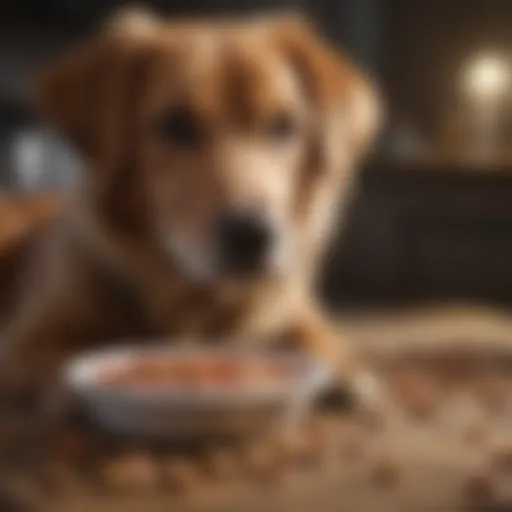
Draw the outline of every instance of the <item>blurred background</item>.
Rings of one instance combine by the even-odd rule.
[[[388,104],[389,119],[380,143],[359,176],[359,186],[350,208],[350,215],[327,257],[322,290],[332,306],[386,306],[458,300],[508,305],[512,300],[512,118],[512,2],[505,0],[306,0],[291,2],[281,0],[162,0],[145,3],[170,16],[193,13],[208,14],[247,12],[265,9],[298,8],[309,13],[333,41],[346,49],[358,63],[379,80]],[[71,186],[80,168],[66,147],[37,121],[30,104],[30,79],[35,70],[74,41],[86,35],[95,24],[122,2],[99,0],[40,0],[36,2],[1,0],[0,5],[0,181],[6,191],[28,192]]]

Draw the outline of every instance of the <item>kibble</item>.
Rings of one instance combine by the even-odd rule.
[[[282,462],[276,459],[272,459],[261,465],[258,469],[253,476],[258,482],[269,485],[279,485],[283,483],[288,473],[287,468]]]
[[[78,475],[67,465],[61,462],[53,461],[45,467],[42,476],[42,483],[44,490],[53,494],[54,493],[59,494],[77,490],[80,486]]]
[[[228,451],[224,450],[217,450],[209,453],[205,456],[205,467],[207,474],[215,479],[219,479],[220,480],[232,477],[236,475],[238,466],[236,457]]]
[[[350,440],[344,440],[341,444],[339,450],[339,454],[342,460],[352,462],[357,462],[363,459],[365,454],[365,448],[363,440],[359,439],[352,439]]]
[[[271,445],[273,452],[279,463],[286,467],[294,468],[315,465],[318,459],[313,446],[303,430],[288,431],[277,437]]]
[[[187,459],[171,458],[163,462],[162,475],[164,486],[169,489],[180,494],[184,494],[188,493],[198,486],[200,482],[199,472],[195,464],[191,461]]]
[[[398,483],[401,475],[399,465],[394,460],[385,458],[387,459],[378,460],[372,469],[371,474],[371,479],[373,483],[380,487],[393,487]]]
[[[327,458],[334,448],[335,438],[335,432],[332,425],[325,421],[316,420],[311,422],[307,429],[306,435],[307,449],[306,455],[312,465],[319,466],[326,462]]]
[[[372,433],[381,433],[385,429],[386,423],[386,416],[384,412],[376,408],[373,408],[368,410],[362,411],[359,415],[359,421],[364,428],[368,431]]]
[[[88,456],[90,456],[93,450],[93,442],[90,435],[88,435],[85,431],[77,430],[65,430],[57,435],[54,441],[53,452],[54,457],[57,459],[71,464],[78,465],[84,462]]]
[[[127,454],[106,462],[102,467],[101,472],[104,485],[108,490],[125,492],[130,491],[148,491],[156,488],[159,482],[159,473],[157,464],[149,454],[142,452]]]
[[[499,447],[495,448],[491,456],[492,461],[495,466],[502,471],[509,473],[512,473],[512,445],[504,445]]]
[[[337,448],[340,457],[345,461],[355,462],[362,459],[365,451],[365,430],[362,429],[359,422],[343,423],[338,431]]]
[[[249,474],[253,474],[259,472],[261,468],[265,467],[272,463],[273,459],[277,457],[278,455],[273,449],[272,445],[268,443],[254,443],[244,448],[241,455],[241,459],[243,467]]]
[[[478,423],[476,424],[469,425],[464,433],[464,440],[471,446],[478,446],[482,445],[485,441],[487,437],[487,430],[484,424]]]
[[[480,473],[471,476],[466,483],[466,493],[470,499],[479,502],[488,502],[493,500],[495,492],[495,484],[491,475],[486,473]]]
[[[319,471],[325,462],[338,462],[339,468],[350,471],[356,467],[364,472],[367,486],[385,489],[396,488],[406,474],[389,449],[374,456],[375,440],[369,434],[387,432],[386,421],[390,408],[381,410],[365,410],[334,421],[334,416],[317,416],[301,428],[278,433],[247,445],[240,451],[233,445],[210,446],[207,451],[196,452],[195,459],[188,452],[186,457],[167,455],[161,460],[139,445],[125,448],[125,454],[106,460],[97,472],[105,488],[117,493],[155,490],[162,486],[177,493],[187,495],[199,488],[204,481],[219,482],[237,479],[242,475],[255,484],[276,486],[283,483],[295,468],[305,467]],[[491,445],[491,424],[482,416],[483,410],[478,399],[485,401],[488,420],[491,412],[502,411],[506,405],[506,395],[502,378],[486,375],[484,379],[457,380],[458,392],[451,393],[452,402],[445,401],[442,408],[457,420],[458,450],[464,442],[467,447],[492,448],[487,454],[490,460],[488,472],[484,468],[464,480],[462,489],[466,496],[478,504],[492,502],[501,492],[501,478],[509,479],[512,474],[512,444]],[[62,430],[57,436],[50,435],[52,460],[47,472],[48,488],[59,491],[67,491],[81,482],[78,468],[98,447],[87,431],[74,428]],[[398,369],[390,378],[390,384],[403,407],[415,418],[427,419],[437,412],[443,398],[437,374],[427,374],[425,368],[413,370],[411,366],[405,370]],[[171,371],[168,363],[159,368],[158,361],[151,361],[149,367],[140,367],[136,377],[152,386],[169,385],[175,377],[181,383],[191,381],[196,386],[211,383],[222,385],[232,381],[242,382],[246,377],[240,376],[236,367],[198,363]],[[252,367],[249,381],[266,379],[267,368]],[[268,378],[286,378],[279,366]],[[397,426],[415,429],[417,425],[396,422]],[[464,407],[463,395],[469,398],[469,406]],[[435,436],[438,421],[430,426]],[[166,443],[164,450],[171,449]]]
[[[393,383],[392,385],[399,402],[402,406],[412,417],[423,420],[427,419],[434,415],[438,408],[439,404],[439,391],[433,380],[422,372],[408,371],[395,375],[392,379]]]
[[[287,462],[286,458],[282,456],[272,443],[264,443],[262,444],[255,444],[246,448],[244,451],[242,458],[249,477],[255,481],[260,483],[276,485],[283,481],[287,472]]]
[[[498,377],[487,377],[477,387],[477,393],[480,397],[482,404],[490,413],[497,414],[502,414],[506,410],[508,402],[508,387],[502,378]]]

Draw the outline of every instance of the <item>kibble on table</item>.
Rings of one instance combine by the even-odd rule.
[[[208,476],[218,480],[223,480],[235,477],[240,466],[234,453],[233,453],[226,449],[218,449],[211,451],[204,456],[204,467]]]
[[[177,493],[185,494],[195,489],[201,482],[199,469],[194,461],[182,458],[170,457],[162,463],[162,479],[164,487],[165,488]]]
[[[120,451],[109,454],[86,429],[60,427],[51,440],[48,452],[52,458],[47,467],[48,491],[55,495],[89,479],[113,497],[136,493],[144,495],[166,491],[186,497],[204,485],[204,489],[239,482],[276,486],[276,492],[294,471],[314,481],[325,473],[358,475],[361,493],[377,493],[392,489],[386,496],[407,492],[406,465],[402,457],[407,457],[407,451],[394,454],[389,434],[395,434],[396,422],[390,420],[390,411],[383,408],[377,411],[360,410],[339,416],[323,413],[314,415],[310,421],[299,427],[276,432],[266,438],[247,441],[244,445],[211,442],[186,454],[164,447],[142,443],[130,449],[119,442]],[[508,440],[497,446],[491,443],[494,423],[504,416],[508,401],[506,382],[500,375],[468,378],[469,365],[464,372],[455,372],[453,378],[410,362],[383,374],[398,405],[406,413],[405,418],[423,420],[402,422],[406,427],[405,436],[413,435],[417,431],[430,432],[436,443],[457,443],[473,455],[481,454],[480,466],[464,477],[463,485],[452,490],[471,503],[483,504],[492,503],[497,493],[496,474],[512,477],[512,432]],[[200,368],[186,366],[169,374],[169,366],[161,366],[161,361],[149,361],[135,371],[135,376],[152,385],[162,386],[174,379],[184,382],[191,378],[198,386],[207,382],[221,383],[241,377],[231,368],[206,364]],[[458,420],[457,439],[446,437],[448,430],[441,428],[446,414]],[[251,368],[251,379],[276,378],[279,368],[269,376],[263,367]],[[478,406],[478,414],[468,413],[463,397]],[[118,385],[127,375],[116,375],[112,385]],[[450,380],[449,388],[440,383]],[[443,371],[447,371],[452,367],[446,364]],[[465,377],[457,380],[456,373]],[[443,415],[437,413],[442,407]]]
[[[114,459],[105,461],[102,465],[100,470],[102,481],[106,489],[115,492],[130,492],[151,491],[158,487],[160,480],[159,468],[155,460],[151,454],[142,452],[135,452],[121,455]]]
[[[376,485],[380,487],[391,487],[397,485],[400,479],[401,475],[400,467],[396,461],[391,458],[382,458],[384,459],[377,460],[371,470],[371,481]]]
[[[491,474],[488,472],[481,471],[481,472],[470,476],[467,480],[465,492],[469,498],[478,504],[492,502],[495,492],[495,483]]]

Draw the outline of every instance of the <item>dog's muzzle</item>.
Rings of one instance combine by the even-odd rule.
[[[265,271],[269,261],[269,257],[274,241],[273,229],[269,222],[258,214],[234,211],[224,213],[218,218],[216,226],[216,238],[220,255],[220,261],[224,272],[245,275],[253,275]]]

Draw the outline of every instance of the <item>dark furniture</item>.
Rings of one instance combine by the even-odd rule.
[[[360,177],[359,190],[354,201],[346,228],[329,255],[324,287],[330,299],[336,301],[390,303],[442,299],[492,299],[508,303],[512,301],[512,168],[466,168],[462,166],[397,166],[375,165],[365,170]]]

